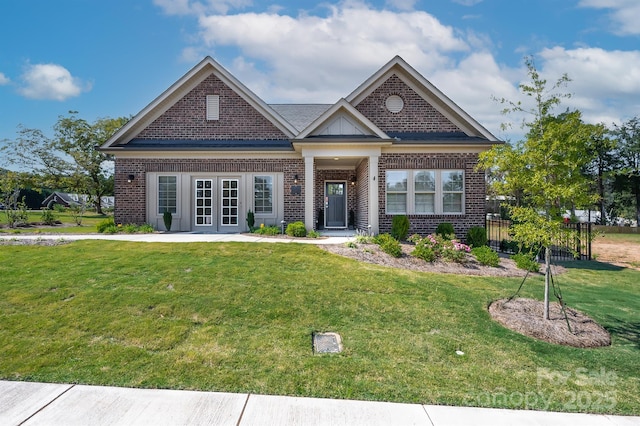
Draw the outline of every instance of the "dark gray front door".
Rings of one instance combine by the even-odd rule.
[[[346,186],[345,182],[325,182],[325,227],[346,227]]]

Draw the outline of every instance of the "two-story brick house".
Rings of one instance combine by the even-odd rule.
[[[162,217],[166,210],[173,214],[172,231],[212,232],[241,232],[247,230],[246,215],[249,210],[254,212],[257,224],[279,225],[283,222],[303,221],[308,229],[343,229],[350,226],[375,233],[389,232],[393,215],[406,214],[410,220],[412,233],[430,234],[440,222],[451,222],[460,236],[470,227],[484,225],[485,201],[485,172],[475,170],[479,153],[501,142],[398,56],[394,58],[347,96],[332,105],[306,104],[266,104],[212,58],[206,57],[119,130],[101,149],[115,156],[115,221],[121,223],[150,223],[160,230],[164,229]]]

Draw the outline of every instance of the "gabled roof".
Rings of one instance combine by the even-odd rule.
[[[302,131],[297,135],[296,140],[303,139],[312,136],[325,126],[329,124],[336,119],[345,118],[351,122],[354,126],[359,128],[362,132],[354,133],[341,134],[341,136],[370,136],[383,139],[390,139],[387,135],[345,99],[340,99],[337,103],[333,105],[311,123]]]
[[[322,114],[328,110],[333,105],[329,104],[270,104],[270,107],[279,114],[287,121],[293,125],[298,131],[302,131],[304,129]]]
[[[126,144],[134,138],[140,132],[212,73],[241,97],[288,137],[292,138],[299,132],[294,126],[284,119],[280,115],[212,58],[207,56],[135,116],[112,136],[101,148],[106,149]]]
[[[394,74],[442,114],[461,129],[468,137],[481,137],[493,142],[498,142],[497,138],[451,100],[399,56],[395,57],[365,81],[347,97],[346,101],[355,107]]]

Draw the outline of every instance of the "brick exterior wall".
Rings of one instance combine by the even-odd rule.
[[[287,136],[257,111],[242,98],[212,74],[187,94],[141,132],[137,137],[144,139],[240,140],[278,140],[287,139]],[[206,120],[206,95],[220,95],[220,115],[219,120]]]
[[[300,159],[267,159],[259,160],[237,159],[128,159],[116,158],[115,165],[115,209],[114,218],[117,223],[130,223],[141,224],[146,221],[146,172],[187,173],[257,173],[282,172],[284,176],[284,220],[288,222],[304,221],[304,161]],[[291,186],[301,186],[301,195],[291,195]],[[134,174],[135,178],[131,183],[127,182],[129,174]],[[298,183],[293,182],[296,174],[299,178]]]
[[[474,170],[478,160],[478,154],[462,154],[417,154],[409,156],[404,154],[384,154],[380,157],[378,182],[379,188],[379,214],[380,218],[379,229],[380,233],[390,232],[391,228],[392,216],[385,213],[386,207],[385,189],[386,185],[386,171],[396,169],[400,170],[421,169],[451,169],[464,170],[465,174],[464,188],[465,192],[465,214],[457,215],[408,215],[410,223],[409,235],[416,233],[424,236],[435,232],[436,227],[442,222],[449,222],[453,224],[458,239],[464,239],[469,228],[475,226],[485,226],[485,177],[484,172]]]
[[[417,94],[399,78],[394,74],[361,102],[355,108],[368,118],[383,131],[414,132],[447,132],[460,131],[460,129]],[[398,95],[404,100],[404,107],[399,113],[392,113],[385,108],[385,101],[391,95]]]
[[[369,223],[368,221],[369,201],[369,160],[365,159],[364,161],[361,161],[357,168],[356,173],[357,180],[356,185],[356,189],[357,193],[356,197],[357,201],[356,212],[356,229],[367,231]]]

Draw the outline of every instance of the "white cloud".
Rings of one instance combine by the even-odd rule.
[[[302,15],[295,17],[285,15],[248,13],[224,16],[220,15],[202,16],[200,20],[202,40],[212,48],[235,47],[245,56],[265,63],[270,74],[271,86],[269,92],[272,98],[298,101],[335,102],[340,96],[345,96],[367,76],[393,57],[398,54],[414,66],[429,71],[449,65],[452,61],[450,54],[469,51],[470,47],[466,42],[455,34],[454,29],[443,25],[430,14],[420,11],[398,13],[374,10],[360,3],[353,3],[330,7],[327,16]],[[239,78],[243,81],[244,73],[233,70]],[[327,87],[334,91],[327,92]]]
[[[573,94],[572,98],[563,102],[582,111],[585,119],[591,122],[603,122],[610,125],[612,121],[626,120],[638,114],[640,110],[640,51],[608,51],[598,48],[582,48],[567,50],[561,47],[555,47],[541,51],[538,56],[542,59],[542,75],[551,83],[565,73],[572,79],[568,87],[568,92]]]
[[[275,8],[263,13],[241,13],[225,15],[201,11],[197,13],[199,25],[198,42],[183,51],[183,58],[195,63],[207,54],[217,58],[237,77],[266,102],[313,102],[332,103],[347,95],[395,55],[401,56],[479,122],[500,138],[515,140],[522,136],[523,131],[518,127],[524,115],[501,116],[502,105],[493,101],[492,97],[528,102],[518,90],[518,84],[528,81],[527,70],[522,63],[513,68],[498,62],[492,52],[497,48],[486,34],[446,26],[428,12],[379,10],[358,0],[347,0],[335,5],[325,5],[313,10],[319,13],[303,12],[296,16],[281,14]],[[574,97],[563,101],[562,107],[580,108],[586,121],[610,123],[626,120],[640,111],[640,51],[610,51],[587,47],[571,49],[551,46],[537,54],[537,64],[542,76],[552,83],[566,72],[573,80],[567,89]],[[611,4],[620,4],[620,0],[582,0],[582,5]],[[500,124],[508,121],[514,123],[512,131],[500,132]],[[171,3],[186,5],[193,11],[196,3],[177,0]],[[469,7],[478,1],[474,0],[459,0]]]
[[[636,35],[640,34],[640,27],[638,23],[640,20],[640,2],[637,0],[580,0],[579,6],[587,8],[606,9],[612,10],[608,15],[612,22],[612,32],[619,35]]]
[[[4,74],[0,72],[0,85],[5,85],[10,83],[10,79],[4,75]]]
[[[61,65],[53,64],[36,64],[34,65],[29,65],[21,77],[24,85],[18,90],[23,96],[33,99],[45,99],[63,101],[71,97],[77,96],[81,93],[90,89],[90,86],[83,87],[82,82],[77,78],[72,76],[70,72]]]

